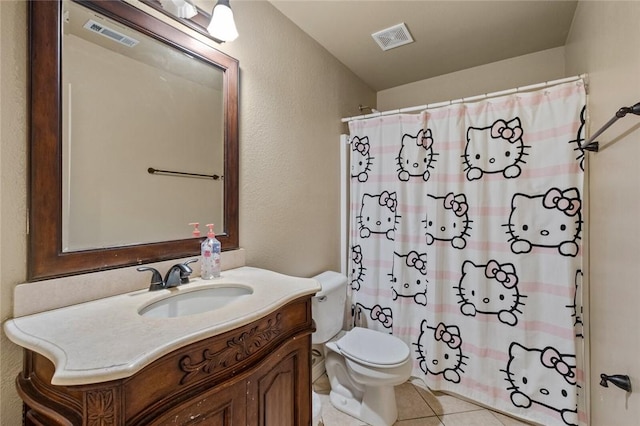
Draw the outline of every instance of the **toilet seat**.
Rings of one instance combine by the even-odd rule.
[[[355,327],[334,343],[345,357],[362,364],[370,367],[381,368],[394,368],[402,365],[409,359],[410,355],[409,347],[398,337],[373,330],[359,327]]]

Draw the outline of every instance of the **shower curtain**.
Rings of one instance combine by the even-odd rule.
[[[391,333],[409,344],[413,358],[413,375],[433,390],[452,392],[514,415],[547,425],[586,425],[585,408],[581,295],[583,214],[583,134],[586,98],[582,79],[538,90],[428,110],[420,114],[402,114],[351,121],[350,248],[349,273],[353,324]]]

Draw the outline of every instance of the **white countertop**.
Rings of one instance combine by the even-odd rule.
[[[8,320],[4,324],[5,331],[10,340],[21,346],[34,351],[50,359],[56,365],[52,380],[53,385],[76,385],[102,382],[129,377],[160,357],[176,349],[242,326],[263,317],[299,297],[320,291],[320,284],[314,279],[293,277],[257,268],[243,267],[223,272],[221,277],[213,280],[192,279],[191,283],[170,289],[155,291],[142,290]],[[212,311],[175,318],[150,318],[139,315],[138,310],[142,307],[171,295],[204,287],[225,286],[236,284],[253,287],[253,294]]]

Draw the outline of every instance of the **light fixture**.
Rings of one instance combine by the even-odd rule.
[[[229,42],[235,40],[238,36],[238,32],[236,28],[232,11],[229,4],[229,0],[218,0],[212,11],[212,17],[210,23],[207,28],[207,31],[215,38],[224,42]]]
[[[179,18],[189,19],[195,16],[198,12],[195,6],[190,1],[186,0],[159,0],[161,5],[163,9],[175,16]]]

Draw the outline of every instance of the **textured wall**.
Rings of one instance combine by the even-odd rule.
[[[13,287],[24,280],[26,276],[26,225],[27,139],[26,119],[27,115],[27,57],[26,2],[0,1],[0,93],[0,320],[4,321],[12,315]],[[14,389],[14,380],[21,367],[21,351],[1,333],[0,338],[0,426],[11,426],[20,424],[21,403]]]
[[[560,47],[492,63],[396,87],[378,92],[377,103],[378,109],[382,111],[446,101],[524,86],[565,77],[564,68],[564,48]]]
[[[375,104],[375,93],[268,3],[263,1],[242,1],[233,4],[240,37],[235,42],[216,47],[239,59],[241,71],[240,96],[240,243],[247,251],[247,264],[295,275],[310,276],[323,270],[339,268],[339,135],[345,130],[339,118],[356,114],[358,104]],[[0,177],[0,312],[2,321],[12,316],[13,287],[26,279],[26,235],[25,231],[27,166],[27,6],[25,1],[0,1]],[[21,404],[14,389],[14,379],[20,368],[22,352],[1,333],[0,343],[1,365],[0,426],[20,425]]]
[[[240,244],[247,249],[247,264],[295,275],[309,276],[327,269],[339,269],[339,134],[345,131],[339,117],[358,114],[357,104],[374,105],[376,95],[325,50],[321,48],[267,2],[235,2],[233,6],[240,37],[221,48],[240,60],[241,74],[240,134],[241,138],[240,181]]]
[[[590,290],[591,424],[595,426],[622,425],[636,425],[640,416],[640,396],[636,390],[640,385],[640,364],[637,359],[640,348],[640,312],[637,308],[640,295],[638,254],[640,250],[640,226],[638,222],[640,211],[640,169],[637,164],[640,157],[640,117],[630,115],[617,122],[599,138],[602,148],[600,152],[589,156],[589,195],[590,265],[589,284]],[[640,19],[640,3],[623,1],[581,1],[578,5],[566,47],[567,72],[573,74],[585,72],[589,74],[590,133],[595,133],[621,106],[630,106],[640,101],[640,51],[634,39]],[[613,387],[605,388],[598,385],[600,373],[630,375],[635,392],[627,397],[623,391]]]

